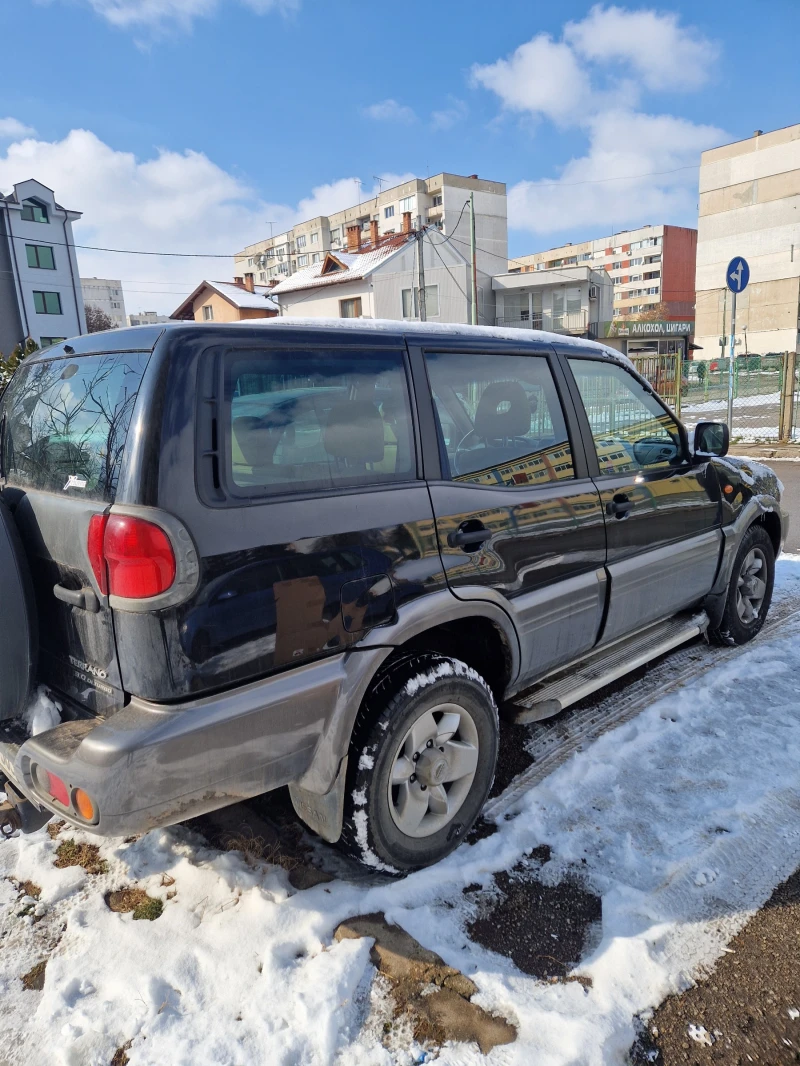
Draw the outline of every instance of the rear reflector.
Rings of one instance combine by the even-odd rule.
[[[73,800],[75,808],[81,816],[87,821],[93,821],[95,817],[95,810],[93,802],[87,793],[82,788],[76,788],[73,792]]]
[[[66,808],[70,808],[70,801],[68,791],[64,782],[56,775],[49,772],[40,766],[35,766],[34,777],[40,789],[59,802]]]
[[[156,525],[136,517],[111,514],[105,525],[103,541],[103,557],[108,571],[108,592],[112,595],[125,598],[148,598],[164,592],[173,584],[176,572],[176,561],[170,541],[162,529]]]
[[[89,560],[100,591],[103,596],[108,594],[108,574],[103,552],[103,543],[108,516],[104,514],[94,514],[90,520],[87,547]]]

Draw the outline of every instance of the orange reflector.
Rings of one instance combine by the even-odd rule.
[[[89,821],[94,820],[95,814],[94,804],[86,792],[80,788],[76,788],[73,793],[73,802],[76,809],[83,819]]]
[[[731,494],[734,490],[733,486],[729,484],[725,484],[723,491],[727,495]]]

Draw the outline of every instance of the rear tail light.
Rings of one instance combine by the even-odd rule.
[[[75,808],[82,818],[90,822],[95,819],[95,808],[93,802],[87,793],[82,788],[76,788],[73,792],[73,803]]]
[[[70,802],[68,790],[64,782],[56,775],[47,771],[42,767],[37,765],[34,770],[34,778],[40,790],[59,802],[66,808],[70,808]]]
[[[176,561],[172,546],[167,536],[159,526],[134,516],[113,515],[94,515],[90,521],[88,543],[88,555],[101,592],[124,598],[148,598],[167,591],[173,584],[176,573]]]

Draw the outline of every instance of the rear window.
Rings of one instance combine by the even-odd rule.
[[[281,351],[257,353],[228,353],[225,369],[226,431],[229,452],[227,477],[232,495],[251,495],[319,491],[408,480],[416,476],[409,397],[402,352]]]
[[[114,502],[127,433],[137,393],[150,355],[149,351],[33,362],[19,368],[3,396],[0,414],[3,472],[9,483],[23,488],[48,490],[99,501]]]

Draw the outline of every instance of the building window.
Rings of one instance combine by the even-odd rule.
[[[646,289],[644,294],[651,295],[657,295],[659,292],[659,286],[654,286]]]
[[[248,258],[248,267],[251,268],[252,268],[254,264],[253,262],[253,258]]]
[[[67,338],[61,337],[49,337],[41,336],[40,339],[40,347],[45,348],[62,342]]]
[[[312,245],[318,243],[319,239],[319,232],[315,231],[310,234],[310,240]]]
[[[29,245],[25,245],[28,266],[32,268],[51,269],[55,269],[54,254],[53,248],[49,246]]]
[[[21,216],[22,220],[44,223],[48,223],[48,216],[46,207],[34,201],[29,200],[23,203]]]
[[[308,254],[302,254],[298,256],[297,262],[299,267],[303,267],[308,266],[309,258]]]
[[[384,208],[384,218],[387,219],[394,217],[395,209],[394,205],[389,205]]]
[[[415,287],[412,292],[410,288],[402,290],[402,312],[403,318],[417,318],[419,314],[418,305],[419,288]],[[426,314],[427,318],[438,317],[440,313],[439,304],[439,285],[425,285]]]
[[[581,262],[593,259],[592,258],[592,253],[582,253],[578,258]]]
[[[59,292],[52,292],[34,291],[33,294],[35,310],[37,314],[49,314],[58,315],[62,314],[61,298]]]
[[[340,300],[340,318],[358,318],[362,317],[362,301],[360,297],[355,298]]]
[[[214,317],[214,313],[213,306],[209,305],[205,305],[202,307],[203,317],[203,321],[213,321]]]
[[[440,194],[434,195],[433,200],[433,206],[435,207],[442,206],[443,202],[443,196]]]
[[[306,235],[302,234],[297,236],[296,241],[296,249],[304,248],[307,242],[306,239]]]
[[[415,198],[412,196],[401,199],[401,212],[409,212],[414,210],[415,202]]]
[[[259,275],[259,281],[263,283],[266,281],[266,273],[264,272],[260,272]]]
[[[312,256],[311,260],[312,264],[318,264],[320,261],[320,253],[316,252],[311,255]]]
[[[617,262],[612,262],[612,269],[614,270],[621,269],[622,265],[621,261],[615,261]]]

